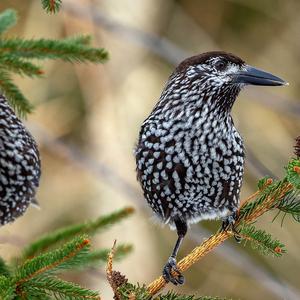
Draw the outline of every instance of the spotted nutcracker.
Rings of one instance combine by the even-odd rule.
[[[223,229],[233,227],[239,202],[239,197],[244,171],[244,151],[243,140],[235,127],[230,113],[233,105],[241,89],[246,85],[262,85],[269,86],[286,85],[285,81],[271,74],[247,65],[243,60],[232,54],[219,51],[214,51],[191,57],[180,63],[170,77],[158,102],[149,116],[142,125],[137,146],[135,151],[137,171],[137,177],[142,187],[146,199],[152,209],[162,222],[177,230],[178,238],[174,249],[163,270],[163,275],[166,281],[170,281],[175,284],[180,284],[184,283],[184,278],[177,268],[176,257],[181,243],[187,231],[189,224],[208,219],[223,219]],[[172,270],[179,275],[172,276]]]
[[[9,105],[7,99],[2,95],[0,95],[0,225],[4,225],[15,220],[18,217],[22,215],[31,203],[36,203],[35,198],[36,190],[39,184],[40,174],[40,162],[38,148],[32,136],[26,129],[21,121],[17,117]]]

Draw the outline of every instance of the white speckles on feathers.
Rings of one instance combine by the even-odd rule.
[[[40,163],[38,150],[35,141],[19,119],[16,116],[4,96],[0,96],[0,224],[3,225],[13,221],[18,217],[23,214],[35,196],[36,190],[39,184],[40,172]],[[143,166],[143,162],[139,165]]]

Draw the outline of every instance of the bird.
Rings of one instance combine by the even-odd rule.
[[[137,176],[143,191],[144,197],[159,220],[177,232],[177,239],[174,248],[163,269],[162,274],[166,282],[171,282],[176,285],[184,283],[184,277],[177,267],[177,254],[190,225],[203,220],[223,220],[222,226],[223,230],[234,229],[234,224],[238,216],[238,210],[240,199],[240,192],[244,171],[245,151],[242,137],[235,127],[231,113],[233,105],[242,88],[248,85],[271,86],[277,86],[288,85],[283,79],[249,65],[236,55],[222,51],[210,51],[187,58],[178,65],[170,76],[157,103],[150,114],[141,125],[138,140],[134,151],[135,155]]]
[[[39,151],[36,143],[34,139],[22,122],[17,116],[4,95],[0,95],[0,227],[14,221],[24,213],[30,204],[37,204],[35,195],[39,184],[41,173],[41,165]]]

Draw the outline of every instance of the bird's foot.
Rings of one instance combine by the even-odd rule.
[[[237,211],[234,211],[233,213],[225,218],[224,218],[221,229],[223,231],[231,231],[234,233],[234,237],[236,241],[236,242],[240,243],[242,239],[237,229],[236,228],[235,224],[237,219],[238,219],[238,215]]]
[[[170,282],[174,284],[175,285],[180,285],[184,283],[184,277],[177,267],[177,263],[175,258],[171,256],[170,256],[165,266],[164,266],[162,275],[166,282]],[[172,275],[175,273],[176,273],[176,275]]]

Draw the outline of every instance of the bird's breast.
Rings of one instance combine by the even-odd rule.
[[[197,217],[200,212],[205,213],[211,207],[228,207],[228,200],[233,202],[233,206],[237,206],[239,190],[243,175],[244,155],[242,139],[234,128],[226,132],[226,126],[215,126],[209,128],[204,124],[196,124],[192,117],[183,120],[179,120],[145,124],[141,131],[138,145],[136,149],[136,158],[138,178],[143,188],[145,197],[155,212],[165,220],[171,215],[179,212],[183,214],[188,213]]]

